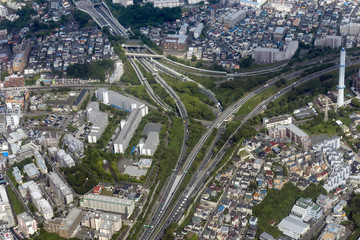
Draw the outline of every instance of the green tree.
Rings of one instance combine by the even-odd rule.
[[[358,108],[360,108],[360,100],[356,98],[352,98],[351,103],[352,106]]]

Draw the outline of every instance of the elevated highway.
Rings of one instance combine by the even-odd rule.
[[[179,187],[187,171],[191,166],[196,156],[207,139],[210,135],[214,128],[219,128],[225,120],[233,114],[237,112],[242,105],[253,97],[271,87],[275,85],[277,78],[273,79],[263,86],[251,92],[241,99],[229,106],[213,123],[207,130],[189,155],[181,170],[179,171],[178,180],[172,184],[178,184],[178,186],[168,186],[176,191]],[[194,194],[197,188],[192,186],[189,186],[182,194],[180,198],[181,201],[176,201],[175,208],[171,209],[169,215],[164,215],[167,210],[167,206],[159,207],[161,210],[160,215],[156,213],[150,224],[152,228],[145,229],[141,239],[160,239],[163,234],[165,229],[173,222],[177,220],[177,217],[183,213],[187,207],[187,201],[191,195],[188,194]],[[260,113],[267,104],[271,101],[291,90],[294,86],[295,87],[320,76],[338,69],[338,66],[334,66],[309,75],[287,86],[266,100],[262,102],[249,114],[243,120],[244,123],[249,119]],[[224,154],[230,143],[226,143],[218,153]],[[359,64],[360,60],[356,60],[348,63],[347,66],[352,65]],[[163,215],[168,216],[164,219],[161,219]],[[216,166],[216,163],[213,163],[209,166]],[[206,174],[201,175],[199,177],[204,178]],[[198,172],[194,176],[196,179],[198,176]],[[191,188],[193,192],[189,192]],[[296,75],[300,77],[300,74]],[[199,182],[203,184],[203,181]],[[171,195],[170,198],[172,200]]]
[[[90,15],[94,20],[101,28],[108,27],[109,27],[111,34],[128,38],[129,36],[126,29],[115,19],[107,6],[104,2],[94,4],[89,0],[73,0],[73,1],[78,9]]]

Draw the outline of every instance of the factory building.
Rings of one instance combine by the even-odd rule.
[[[68,204],[72,202],[73,200],[73,194],[69,186],[62,180],[58,174],[54,172],[50,172],[47,176],[48,184],[54,191],[64,204]]]
[[[124,214],[128,217],[133,213],[135,207],[134,203],[135,204],[134,200],[125,199],[116,197],[107,196],[91,194],[86,194],[88,195],[83,196],[81,200],[80,201],[80,205],[82,208],[86,208],[90,209],[107,211],[119,213]]]
[[[92,127],[91,125],[90,131],[88,135],[88,142],[91,143],[96,143],[97,141],[101,136],[108,124],[108,114],[100,111],[99,108],[99,103],[97,102],[91,102],[88,106],[86,110],[86,114],[88,121],[92,122]]]

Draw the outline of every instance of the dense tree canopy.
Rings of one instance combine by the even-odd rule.
[[[180,17],[181,10],[180,7],[170,8],[164,7],[166,8],[155,8],[152,3],[147,3],[141,6],[137,4],[129,6],[125,8],[118,4],[113,4],[108,2],[112,8],[114,16],[118,19],[120,23],[127,27],[134,26],[152,26],[166,22],[170,22],[174,21]]]
[[[107,70],[113,70],[114,68],[114,62],[111,60],[102,60],[104,61],[99,61],[94,63],[76,64],[69,66],[67,70],[67,73],[69,77],[80,78],[84,78],[84,79],[88,78],[95,79],[99,79],[102,81],[106,80],[105,79],[105,74]]]

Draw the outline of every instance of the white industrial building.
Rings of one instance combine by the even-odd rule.
[[[69,134],[65,136],[64,141],[64,145],[65,143],[68,147],[68,149],[71,153],[75,153],[79,154],[83,153],[84,149],[84,145],[83,142],[75,138],[73,135]]]
[[[37,151],[34,151],[34,155],[36,160],[36,164],[42,174],[47,174],[48,170],[44,159],[41,154]]]
[[[202,32],[204,26],[203,23],[199,23],[196,27],[194,33],[194,38],[197,39],[199,38]]]
[[[52,188],[57,195],[62,201],[64,204],[68,204],[72,202],[73,200],[73,195],[72,191],[68,185],[62,180],[58,174],[54,172],[50,172],[47,176],[48,181],[48,185]]]
[[[56,159],[62,167],[69,168],[75,166],[75,162],[73,158],[62,149],[60,149],[60,150],[56,152]]]
[[[92,194],[88,194],[84,196],[83,196],[81,200],[80,201],[80,205],[82,208],[86,208],[90,209],[107,211],[120,213],[125,214],[128,218],[133,212],[135,207],[134,203],[136,203],[132,200],[115,197],[99,195]]]
[[[100,111],[99,108],[99,103],[97,102],[91,102],[88,106],[86,110],[86,114],[88,121],[92,122],[92,127],[91,125],[90,131],[88,135],[88,142],[91,143],[96,143],[97,141],[101,136],[108,124],[108,114]]]
[[[141,121],[142,117],[143,117],[148,113],[148,109],[147,106],[143,105],[139,108],[137,108],[131,112],[127,120],[128,121],[122,121],[121,124],[121,129],[120,133],[114,141],[114,152],[117,153],[123,153],[125,152],[134,133]]]
[[[122,224],[121,215],[109,213],[95,212],[89,212],[84,215],[82,220],[81,222],[81,226],[86,227],[91,229],[95,229],[98,234],[99,240],[110,240],[113,234],[121,229]]]
[[[342,37],[340,36],[326,35],[328,36],[317,38],[315,40],[314,45],[317,47],[326,47],[337,48],[341,47],[342,43]]]
[[[231,13],[227,16],[224,19],[224,25],[228,27],[234,27],[234,25],[246,17],[246,11],[241,9]]]
[[[257,64],[266,64],[291,59],[298,49],[299,43],[298,41],[290,41],[285,44],[282,50],[281,50],[277,48],[270,48],[258,47],[253,50],[252,57]]]
[[[278,229],[283,232],[283,234],[290,237],[295,239],[299,239],[302,236],[308,231],[310,230],[310,225],[294,218],[287,216],[289,217],[285,217],[280,223],[279,222]]]
[[[157,132],[150,132],[147,136],[146,140],[139,143],[139,145],[140,155],[151,156],[153,156],[159,144],[159,133]]]

